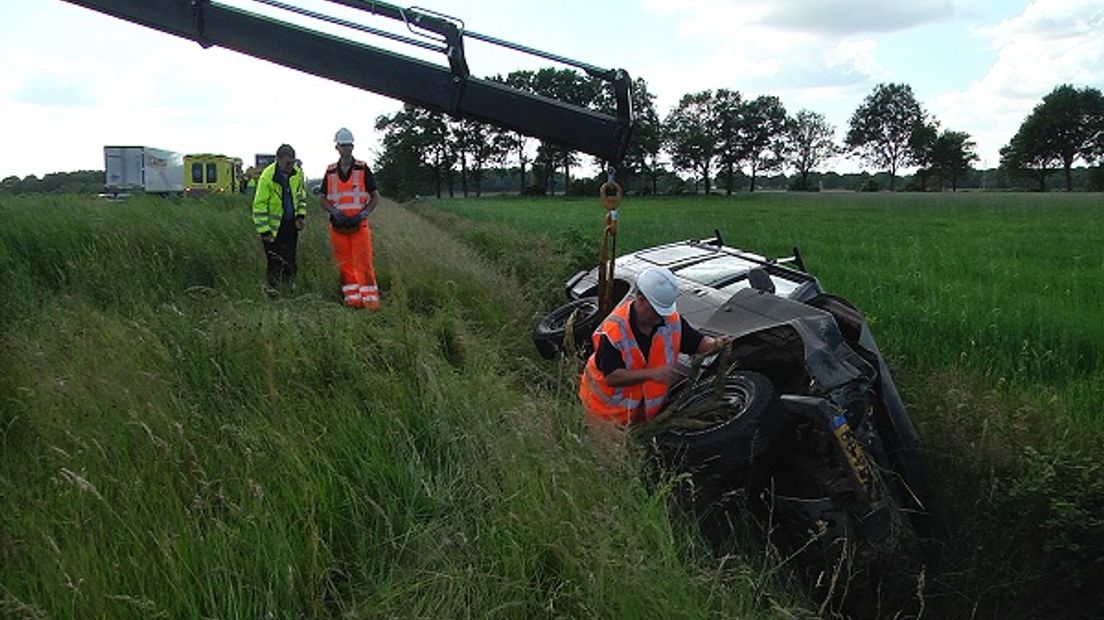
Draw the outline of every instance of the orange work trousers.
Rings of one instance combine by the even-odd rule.
[[[378,309],[380,304],[379,292],[373,266],[371,229],[367,220],[360,222],[359,229],[353,232],[339,232],[330,227],[330,235],[335,257],[339,271],[345,305],[349,307]]]

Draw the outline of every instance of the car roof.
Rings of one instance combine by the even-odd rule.
[[[671,268],[675,266],[698,261],[725,254],[736,255],[758,263],[768,263],[767,259],[763,256],[738,249],[713,243],[705,243],[694,240],[688,240],[647,248],[633,253],[634,257],[657,266],[663,266]]]

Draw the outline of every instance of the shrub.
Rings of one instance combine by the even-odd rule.
[[[1098,586],[1104,582],[1104,465],[1082,454],[1072,453],[1062,447],[1028,448],[1025,452],[1025,469],[1010,485],[1002,512],[1033,527],[1028,537],[1040,561],[1036,565],[1047,569],[1040,577],[1040,585],[1055,600],[1065,599],[1087,601],[1100,596]]]
[[[871,178],[861,183],[858,189],[859,192],[876,192],[880,191],[880,186],[877,181]]]

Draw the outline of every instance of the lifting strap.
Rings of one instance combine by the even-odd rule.
[[[600,242],[598,270],[598,295],[600,316],[606,316],[612,311],[613,305],[617,300],[613,299],[613,290],[618,214],[618,207],[623,196],[622,187],[611,179],[601,185],[599,192],[602,204],[606,212],[604,223],[604,228]],[[613,194],[609,194],[608,190],[612,190]]]

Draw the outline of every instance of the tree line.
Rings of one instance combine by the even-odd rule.
[[[804,108],[791,115],[777,96],[749,98],[734,90],[718,89],[685,94],[662,118],[645,79],[635,79],[631,98],[635,117],[632,138],[617,178],[628,187],[643,194],[755,191],[762,177],[790,173],[786,188],[800,192],[821,189],[823,174],[818,171],[835,156],[855,157],[888,180],[888,189],[896,191],[901,169],[915,168],[906,190],[957,190],[966,178],[977,184],[975,143],[968,132],[946,128],[922,107],[909,84],[879,83],[852,114],[843,141],[836,141],[836,128],[819,113]],[[593,193],[601,179],[571,177],[586,156],[482,123],[452,120],[446,115],[407,106],[397,113],[377,118],[383,148],[377,167],[381,183],[401,198],[419,193],[481,195],[487,176],[515,175],[514,190],[522,194]],[[1104,190],[1104,98],[1096,88],[1061,85],[1048,94],[1026,119],[1008,145],[1002,148],[1000,168],[992,177],[1010,188],[1026,180],[1039,190],[1048,188],[1047,175],[1060,168],[1065,171],[1066,190],[1073,190],[1077,162],[1094,169],[1081,186]],[[518,89],[613,114],[614,102],[603,82],[569,69],[518,71],[490,78]],[[869,179],[855,189],[880,188],[876,181]],[[592,162],[604,170],[604,162]]]
[[[904,189],[921,191],[981,187],[1022,188],[1043,191],[1054,187],[1104,190],[1104,96],[1098,88],[1058,85],[1034,108],[1001,152],[1000,166],[992,174],[974,169],[976,145],[968,132],[946,129],[918,102],[909,84],[879,83],[851,115],[843,141],[836,141],[836,128],[821,114],[804,108],[791,115],[777,96],[749,98],[726,88],[685,94],[662,118],[645,79],[635,79],[631,98],[635,116],[632,139],[617,179],[630,190],[643,194],[754,191],[765,182],[773,189],[812,191],[820,189],[897,190],[900,169],[915,168]],[[535,195],[556,193],[594,195],[602,177],[572,176],[587,156],[483,123],[450,119],[447,115],[408,106],[393,114],[378,117],[375,128],[382,134],[382,152],[377,164],[377,176],[390,195],[403,198],[418,194],[481,195],[488,180],[492,190]],[[603,82],[568,69],[517,71],[491,78],[515,88],[613,114],[615,103]],[[80,171],[0,179],[0,193],[97,192],[103,188],[103,171]],[[829,160],[841,156],[855,157],[878,174],[838,175],[819,171]]]
[[[20,194],[31,193],[97,193],[103,190],[104,182],[104,170],[83,170],[82,171],[49,173],[40,178],[34,175],[29,175],[22,178],[13,175],[0,179],[0,193]]]

